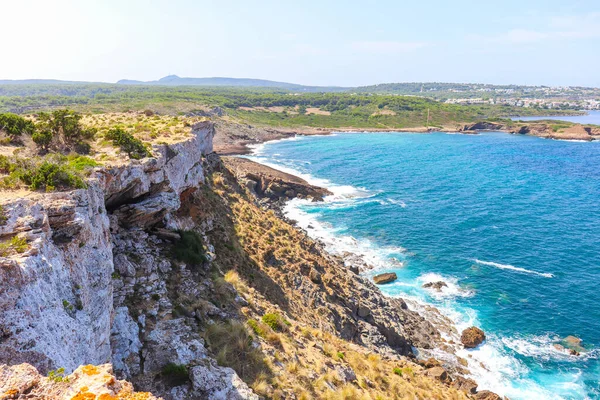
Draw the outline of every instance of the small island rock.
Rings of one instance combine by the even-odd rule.
[[[480,329],[476,327],[470,327],[462,331],[461,337],[461,341],[465,348],[475,348],[485,340],[485,336],[484,332]]]

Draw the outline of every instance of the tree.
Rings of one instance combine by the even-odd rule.
[[[43,152],[47,152],[52,141],[53,137],[52,132],[48,130],[43,130],[35,132],[32,136],[32,139],[35,143]]]
[[[65,109],[60,110],[56,110],[51,113],[47,113],[43,112],[39,114],[37,128],[40,133],[34,140],[45,152],[54,139],[61,141],[70,146],[74,146],[75,151],[79,153],[88,153],[91,146],[83,141],[93,139],[97,131],[95,128],[84,128],[81,124],[81,114],[71,110]]]

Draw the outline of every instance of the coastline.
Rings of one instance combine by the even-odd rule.
[[[294,128],[272,127],[258,127],[247,125],[217,122],[214,149],[217,154],[229,156],[249,155],[254,151],[251,147],[273,141],[292,138],[296,136],[325,136],[337,133],[390,133],[394,132],[417,133],[428,133],[439,132],[451,134],[477,135],[481,132],[502,132],[508,134],[531,136],[556,140],[589,142],[600,140],[600,127],[574,124],[557,132],[549,123],[535,121],[525,122],[515,122],[513,126],[502,123],[484,121],[455,127],[446,126],[439,128],[421,126],[410,128],[355,128],[351,127],[331,128],[316,128],[306,127]]]
[[[477,355],[470,354],[469,349],[462,348],[461,339],[461,331],[473,325],[474,321],[458,321],[455,315],[449,310],[441,309],[432,304],[422,300],[408,296],[389,296],[376,284],[377,289],[383,296],[391,298],[401,298],[407,305],[410,310],[417,313],[434,326],[441,336],[442,341],[430,349],[422,348],[415,349],[415,354],[418,360],[423,363],[429,363],[433,362],[443,366],[452,376],[458,379],[472,379],[478,386],[478,390],[491,391],[504,396],[503,392],[498,386],[493,385],[493,379],[485,375],[495,366],[486,364],[486,360]],[[316,241],[326,253],[333,257],[339,257],[347,267],[355,270],[360,275],[372,282],[372,278],[374,274],[388,271],[397,267],[402,267],[402,262],[398,261],[398,265],[385,265],[376,261],[360,250],[355,238],[350,238],[352,246],[345,246],[341,249],[332,249],[332,243],[327,242],[321,235],[315,234],[314,230],[319,230],[321,224],[315,219],[304,219],[290,211],[295,208],[294,202],[305,202],[314,200],[300,197],[293,197],[277,202],[274,207],[277,215]],[[324,185],[320,182],[307,181],[305,176],[294,171],[277,169],[277,166],[255,160],[246,153],[231,158],[249,159],[261,166],[278,171],[284,176],[289,176],[300,180],[313,187],[319,187],[329,192],[329,198],[339,196],[339,192],[333,187]],[[452,292],[451,296],[471,296],[470,292],[461,290],[456,283],[443,277]],[[437,282],[441,277],[435,274],[431,274],[430,279],[419,281],[419,285]],[[261,144],[287,139],[287,138],[268,141]],[[257,149],[250,148],[251,154]],[[321,202],[327,199],[316,199]],[[314,186],[319,182],[322,186]]]
[[[465,321],[458,311],[442,305],[435,305],[425,300],[403,295],[399,295],[408,305],[410,309],[417,312],[438,329],[445,341],[434,349],[417,352],[418,356],[421,360],[431,357],[441,361],[448,371],[475,380],[482,389],[491,390],[502,395],[520,398],[551,398],[544,388],[533,382],[523,387],[521,385],[513,386],[512,375],[506,375],[506,370],[512,362],[517,361],[500,349],[508,344],[509,349],[524,346],[535,347],[535,352],[543,351],[554,359],[572,361],[574,356],[570,356],[556,346],[557,340],[564,340],[556,336],[549,336],[543,342],[541,337],[529,345],[520,337],[505,337],[492,333],[487,342],[474,352],[462,348],[460,344],[460,332],[465,328],[472,325],[477,326],[477,319]],[[283,211],[284,217],[315,240],[323,244],[323,248],[331,254],[342,258],[346,264],[370,262],[360,251],[361,243],[355,239],[351,245],[333,252],[319,235],[314,235],[315,231],[321,228],[315,218],[303,220],[303,216],[290,215],[289,209],[299,210],[298,203],[304,200],[292,200],[284,206],[289,208]],[[439,293],[445,300],[451,297],[467,297],[471,294],[461,290],[452,278],[433,274],[424,274],[429,276],[424,280],[420,279],[412,283],[420,287],[424,284],[441,280],[445,281],[452,293]],[[281,169],[287,174],[301,177],[311,184],[320,186],[334,192],[334,196],[340,194],[338,185],[319,178],[285,167]],[[374,272],[387,272],[399,266],[388,265],[382,268],[376,264],[374,269],[366,270],[360,274],[370,280]],[[275,163],[265,163],[252,157],[248,158],[272,168],[281,168]],[[334,246],[348,244],[343,241],[352,237],[337,237]],[[255,146],[253,150],[260,152],[261,146]],[[433,296],[438,301],[437,294],[432,292]],[[503,390],[502,382],[507,389]],[[380,289],[384,295],[390,296]]]

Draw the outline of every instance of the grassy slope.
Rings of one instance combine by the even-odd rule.
[[[209,186],[201,188],[200,195],[180,211],[183,215],[190,216],[198,223],[207,219],[211,220],[214,227],[208,234],[215,247],[215,285],[227,293],[224,285],[218,282],[222,279],[233,286],[248,304],[240,308],[240,321],[222,321],[207,327],[205,337],[208,347],[221,365],[232,367],[256,392],[270,399],[288,398],[292,392],[298,399],[467,399],[467,395],[425,375],[425,369],[403,357],[385,357],[372,353],[362,346],[340,339],[330,325],[331,319],[326,310],[306,310],[301,299],[294,295],[294,279],[306,264],[318,262],[324,265],[328,261],[314,251],[310,241],[300,232],[268,211],[257,206],[251,196],[243,190],[227,170],[213,173],[209,178]],[[356,375],[356,381],[346,381],[337,371],[341,368],[350,368]],[[231,297],[224,296],[210,301],[234,301]],[[269,260],[273,256],[280,261],[281,265],[272,265]],[[327,308],[331,311],[336,305],[330,304]],[[333,276],[324,279],[340,279]],[[224,278],[217,277],[224,273]]]

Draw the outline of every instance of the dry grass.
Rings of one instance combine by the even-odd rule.
[[[260,273],[268,276],[269,284],[275,282],[282,287],[291,284],[286,281],[287,277],[301,271],[303,265],[323,264],[327,262],[317,254],[307,250],[305,235],[282,221],[272,212],[259,208],[241,189],[236,188],[228,174],[214,174],[212,178],[213,192],[219,194],[227,205],[234,223],[232,234],[240,247],[235,250],[251,258],[251,266],[244,266],[243,258],[236,258],[229,268],[236,268],[238,272],[229,271],[225,277],[251,305],[242,312],[248,318],[246,332],[252,332],[270,372],[265,375],[258,374],[250,381],[246,380],[256,391],[267,398],[276,399],[289,398],[285,393],[291,391],[299,399],[466,399],[465,394],[423,375],[423,368],[404,358],[390,359],[379,356],[358,345],[345,341],[334,335],[316,327],[321,325],[328,329],[328,315],[315,310],[295,313],[297,320],[266,298],[273,295],[272,291],[259,287],[263,282],[258,277]],[[352,369],[356,375],[356,380],[347,383],[336,371],[336,366]],[[277,333],[272,327],[286,327]],[[252,268],[243,274],[241,268]],[[274,321],[288,321],[276,325]],[[225,343],[237,341],[228,338]],[[226,336],[220,331],[219,337]],[[265,316],[268,323],[262,321]]]

